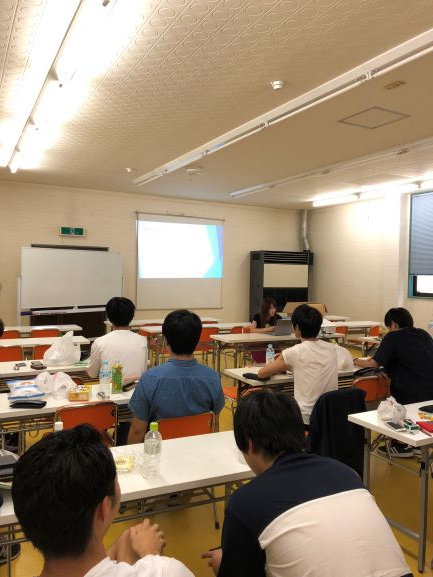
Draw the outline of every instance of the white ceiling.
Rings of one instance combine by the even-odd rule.
[[[357,185],[397,178],[418,178],[433,170],[433,117],[431,110],[433,55],[426,55],[200,160],[203,176],[188,176],[184,168],[137,188],[131,181],[312,89],[415,36],[433,27],[433,8],[431,0],[221,0],[117,0],[140,9],[133,31],[122,41],[123,49],[105,72],[93,82],[87,98],[73,119],[63,127],[61,137],[45,155],[40,167],[11,174],[8,168],[0,169],[0,179],[79,187],[274,207],[303,208],[315,196]],[[0,133],[5,128],[30,59],[33,39],[47,0],[0,0]],[[399,113],[403,119],[374,129],[338,122],[343,119],[375,107]],[[304,176],[281,186],[238,199],[230,199],[231,191],[296,175]],[[383,157],[383,151],[397,151],[421,140],[427,141],[404,152]],[[270,88],[270,80],[286,80],[285,88],[277,93]],[[405,83],[390,91],[384,87],[397,80]],[[323,174],[321,168],[338,163],[335,169]],[[368,112],[374,122],[377,110]],[[373,156],[362,163],[353,160]]]

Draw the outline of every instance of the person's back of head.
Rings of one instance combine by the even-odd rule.
[[[122,327],[128,327],[133,318],[135,313],[135,305],[131,300],[125,297],[114,297],[109,300],[106,306],[106,312],[108,319],[112,324],[113,326]]]
[[[50,434],[31,447],[20,458],[15,469],[12,493],[15,512],[26,536],[46,559],[81,556],[85,551],[92,536],[95,510],[105,497],[110,497],[114,507],[116,469],[112,455],[102,442],[100,434],[90,425],[81,425],[75,428]]]
[[[270,458],[275,457],[284,452],[295,453],[304,451],[306,446],[305,439],[305,430],[299,406],[291,396],[282,392],[273,392],[262,390],[258,390],[244,397],[240,402],[234,416],[234,432],[236,443],[240,451],[244,453],[248,452],[251,442],[253,452],[260,452]]]
[[[313,338],[318,336],[323,320],[323,316],[317,309],[306,304],[301,304],[292,312],[291,320],[294,327],[298,327],[303,338]]]
[[[5,328],[5,326],[3,320],[0,317],[0,336],[1,338],[4,332]]]
[[[413,327],[414,323],[413,318],[410,312],[406,309],[402,307],[390,308],[385,315],[384,319],[384,323],[386,327],[390,328],[392,323],[396,323],[400,328]]]
[[[192,355],[199,341],[202,329],[201,319],[194,313],[185,309],[179,309],[168,314],[164,321],[162,328],[162,332],[172,352],[178,355]]]

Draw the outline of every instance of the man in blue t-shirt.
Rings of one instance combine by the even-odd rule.
[[[167,342],[170,357],[165,364],[152,368],[143,374],[129,404],[133,416],[127,444],[142,443],[150,422],[163,418],[187,416],[211,411],[215,413],[216,429],[218,425],[218,415],[224,405],[224,398],[219,375],[216,371],[198,363],[192,355],[199,341],[202,328],[201,320],[196,314],[187,310],[176,310],[169,314],[163,322],[162,332]]]

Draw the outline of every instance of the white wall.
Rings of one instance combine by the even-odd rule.
[[[17,324],[17,278],[20,273],[20,248],[35,243],[109,246],[110,250],[120,252],[124,259],[124,295],[135,300],[136,248],[135,211],[169,213],[220,219],[225,219],[224,254],[223,309],[199,310],[202,315],[215,316],[226,321],[237,321],[248,320],[249,282],[249,251],[254,250],[299,250],[298,233],[298,211],[278,210],[154,197],[136,194],[129,194],[1,181],[0,186],[1,209],[0,214],[0,314],[7,324]],[[58,225],[73,226],[84,226],[88,232],[85,239],[62,238],[58,234]],[[136,318],[164,316],[167,311],[137,311]]]
[[[312,299],[317,302],[324,302],[331,313],[348,315],[357,320],[382,320],[387,309],[394,306],[403,306],[412,312],[417,326],[426,328],[428,321],[433,318],[433,300],[407,298],[408,276],[408,263],[409,195],[401,197],[395,194],[390,194],[385,198],[314,210],[309,212],[309,233],[310,249],[314,252],[313,281]]]

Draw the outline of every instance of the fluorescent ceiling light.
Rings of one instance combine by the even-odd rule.
[[[19,168],[20,168],[22,159],[22,153],[18,151],[16,151],[11,160],[9,167],[11,173],[16,173]]]
[[[345,195],[329,198],[313,201],[313,207],[322,207],[349,203],[357,201],[360,196],[353,194],[350,195]]]
[[[189,156],[172,163],[170,163],[163,169],[163,174],[168,174],[186,166],[203,158],[204,153],[200,153],[193,155]]]
[[[347,91],[362,83],[370,80],[376,75],[387,72],[433,50],[433,28],[362,64],[300,96],[287,102],[271,111],[244,124],[195,150],[191,151],[186,157],[193,158],[198,154],[206,156],[229,146],[254,134],[263,129],[294,116]],[[167,174],[167,167],[176,165],[176,161],[161,166],[133,181],[137,185],[138,180],[141,184],[149,174],[155,174],[155,170],[162,175]]]
[[[272,186],[270,185],[265,184],[261,184],[259,185],[251,186],[251,187],[235,191],[229,194],[233,198],[238,198],[252,194],[272,188]]]
[[[136,186],[138,187],[153,181],[154,180],[158,179],[163,176],[163,172],[158,172],[151,175],[144,179],[137,179],[133,181]]]

